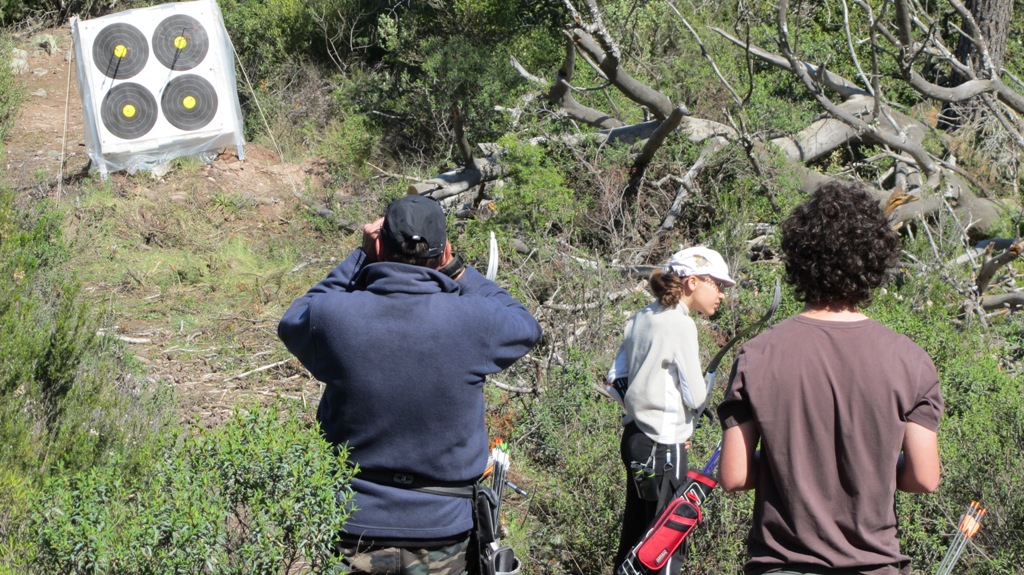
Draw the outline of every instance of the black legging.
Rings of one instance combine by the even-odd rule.
[[[656,516],[658,509],[658,500],[643,500],[638,493],[631,468],[631,462],[636,461],[642,463],[647,461],[655,444],[635,423],[630,423],[625,426],[620,446],[620,454],[626,470],[626,499],[619,545],[614,562],[615,572],[627,556],[629,551],[640,539]],[[655,483],[661,485],[667,460],[673,465],[669,471],[669,489],[674,492],[685,479],[688,468],[687,456],[684,444],[658,444],[655,454]],[[675,575],[681,567],[681,562],[674,556],[662,571],[666,575]]]

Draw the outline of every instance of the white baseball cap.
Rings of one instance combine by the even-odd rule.
[[[701,276],[709,276],[720,282],[727,287],[735,286],[736,282],[730,277],[727,265],[722,257],[718,252],[703,246],[696,246],[679,251],[672,255],[665,269],[666,272],[672,272],[683,277],[692,275]]]

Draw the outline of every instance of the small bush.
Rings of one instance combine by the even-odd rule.
[[[136,377],[132,362],[119,342],[98,336],[94,316],[80,300],[78,285],[66,270],[70,251],[62,235],[63,215],[44,202],[28,210],[14,205],[12,192],[0,188],[0,300],[0,378],[0,439],[5,447],[0,454],[0,531],[0,569],[11,569],[34,553],[31,541],[24,534],[28,507],[40,484],[55,469],[89,469],[118,453],[121,473],[132,473],[140,463],[138,448],[147,444],[149,438],[164,431],[172,415],[167,393]]]
[[[346,488],[354,470],[347,465],[347,452],[334,455],[330,445],[294,411],[255,406],[248,410],[238,409],[230,420],[214,430],[198,430],[167,438],[153,454],[153,464],[140,475],[124,475],[118,460],[85,472],[54,475],[34,509],[32,531],[38,542],[38,555],[33,566],[38,573],[207,573],[211,574],[278,573],[300,568],[315,573],[331,573],[336,562],[332,544],[348,516],[352,493]]]
[[[495,224],[502,224],[509,229],[517,229],[532,237],[544,237],[558,234],[570,228],[576,213],[585,210],[586,206],[576,201],[572,190],[568,187],[556,165],[548,159],[543,148],[507,137],[498,142],[503,148],[502,161],[511,172],[504,181],[504,186],[493,191],[498,198],[498,210],[494,217]]]
[[[0,69],[0,154],[3,150],[2,142],[6,139],[13,122],[19,106],[24,96],[23,91],[14,77],[11,67],[7,64],[10,60],[12,51],[11,39],[4,33],[0,31],[0,59],[4,64]],[[6,13],[7,8],[3,3],[9,0],[3,0],[0,4],[0,14]]]
[[[619,409],[615,403],[594,393],[594,373],[605,368],[589,364],[593,360],[574,349],[565,368],[552,373],[543,400],[533,405],[511,439],[527,456],[536,473],[530,512],[536,522],[533,528],[527,563],[533,573],[601,573],[610,562],[617,546],[624,498],[625,474],[617,451],[621,432]]]

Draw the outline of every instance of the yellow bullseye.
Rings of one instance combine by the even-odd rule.
[[[136,114],[136,110],[135,106],[131,104],[126,104],[122,109],[122,113],[124,117],[128,118],[132,118]]]
[[[187,39],[183,36],[179,36],[174,39],[173,43],[176,49],[181,50],[185,48],[188,44]]]
[[[182,100],[182,105],[187,109],[193,109],[197,104],[196,99],[192,96],[187,96]]]
[[[120,59],[125,57],[129,51],[126,46],[118,44],[120,45],[115,46],[113,50],[113,54],[115,57]]]

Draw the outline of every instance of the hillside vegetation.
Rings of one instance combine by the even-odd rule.
[[[900,231],[904,250],[897,275],[865,312],[923,346],[938,367],[947,410],[939,434],[944,477],[937,494],[897,496],[901,543],[917,574],[935,573],[968,503],[977,500],[989,511],[955,573],[1024,575],[1024,398],[1023,125],[1021,118],[1024,4],[1011,1],[1005,37],[976,59],[953,57],[963,29],[976,31],[957,1],[920,4],[890,0],[784,4],[745,1],[317,0],[220,0],[234,46],[247,143],[244,162],[227,150],[209,165],[183,157],[159,173],[114,174],[105,181],[88,170],[75,87],[64,117],[71,16],[92,17],[153,2],[0,0],[0,153],[0,573],[329,573],[331,535],[343,524],[350,467],[321,440],[312,421],[321,388],[275,338],[276,323],[288,305],[361,242],[360,227],[411,188],[446,203],[452,244],[471,265],[485,269],[491,232],[500,246],[497,281],[532,310],[546,329],[540,345],[487,388],[489,430],[512,448],[512,480],[528,492],[505,501],[507,539],[524,563],[523,574],[610,574],[624,495],[619,449],[619,407],[596,392],[618,345],[623,321],[648,302],[646,274],[681,246],[707,244],[725,255],[739,282],[713,319],[699,321],[703,359],[765,312],[782,269],[775,227],[812,186],[827,179],[857,180],[876,191]],[[694,539],[687,574],[741,574],[753,496],[715,493]],[[985,89],[969,98],[923,94],[908,78],[951,89],[958,69]],[[690,462],[702,465],[722,435],[716,423],[703,425],[694,436]],[[17,49],[47,73],[14,75]],[[786,290],[776,320],[801,307]],[[910,7],[910,29],[896,17]]]

